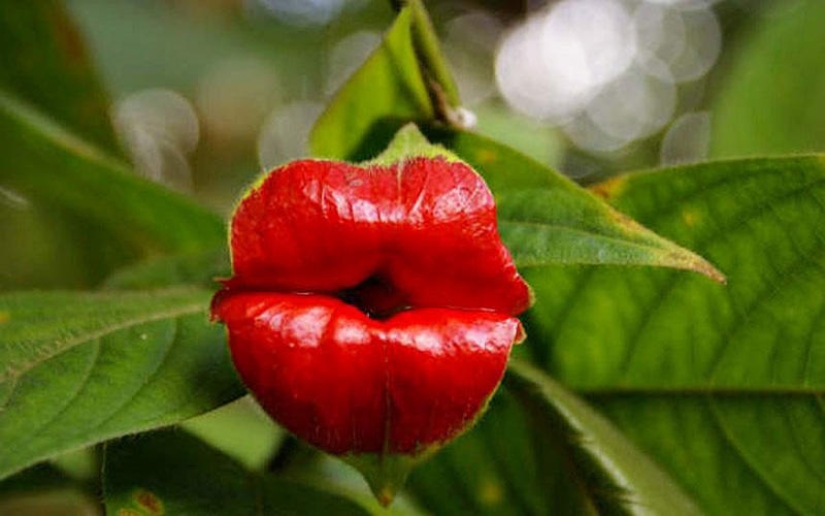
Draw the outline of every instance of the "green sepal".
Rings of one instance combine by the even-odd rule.
[[[371,160],[361,163],[362,166],[391,166],[415,158],[443,158],[449,162],[464,162],[458,156],[441,145],[430,143],[414,123],[409,123],[398,130],[385,150]]]
[[[414,455],[392,454],[352,454],[341,457],[342,460],[356,469],[362,474],[379,504],[384,507],[388,507],[405,484],[408,476],[414,467],[431,456],[440,446],[435,446],[422,453]]]

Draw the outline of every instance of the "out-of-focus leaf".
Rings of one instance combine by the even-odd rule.
[[[76,482],[53,465],[48,463],[42,463],[22,471],[0,482],[0,500],[16,495],[27,493],[34,493],[41,491],[73,488],[76,486]]]
[[[605,202],[560,174],[509,148],[484,137],[468,132],[447,133],[438,131],[433,137],[445,144],[482,174],[497,197],[500,232],[520,269],[537,268],[562,264],[602,264],[670,267],[695,271],[720,282],[724,276],[700,256],[659,236],[612,208]]]
[[[229,458],[191,435],[173,430],[165,430],[109,443],[106,447],[104,473],[104,493],[107,512],[111,514],[132,511],[136,514],[239,515],[280,514],[295,514],[360,515],[368,513],[353,502],[317,488],[270,476],[251,473]]]
[[[398,129],[410,122],[423,123],[450,116],[449,112],[458,102],[457,91],[438,45],[438,41],[424,8],[419,0],[408,0],[385,35],[381,44],[340,90],[314,126],[310,139],[310,149],[314,155],[326,158],[359,161],[371,158],[384,149]]]
[[[4,477],[31,464],[63,452],[121,435],[171,424],[210,410],[242,395],[245,391],[238,382],[230,362],[221,327],[208,323],[207,310],[211,291],[181,289],[140,293],[21,293],[0,295],[0,441],[4,444],[0,458],[0,477]]]
[[[286,436],[286,432],[275,424],[252,398],[247,396],[208,413],[186,421],[181,424],[183,428],[242,464],[247,468],[253,470],[262,470]]]
[[[49,215],[43,222],[52,222],[77,237],[77,241],[65,241],[65,256],[54,256],[53,265],[59,268],[66,259],[84,260],[88,264],[86,284],[92,284],[116,265],[143,257],[177,252],[184,253],[213,249],[223,245],[226,237],[220,218],[189,200],[158,185],[133,175],[120,164],[106,157],[27,105],[0,93],[0,151],[3,157],[0,163],[0,209],[4,195],[16,197],[18,210],[36,210]],[[26,250],[28,239],[26,234],[13,234],[18,243],[12,256],[24,261],[26,254],[14,254]],[[26,263],[10,265],[24,270]]]
[[[0,89],[38,106],[81,137],[110,152],[117,152],[118,148],[108,115],[108,98],[90,62],[81,36],[68,15],[62,2],[55,0],[31,0],[24,2],[0,2],[0,54],[3,58],[0,68]]]
[[[804,0],[789,2],[776,2],[774,7],[746,37],[738,43],[731,68],[726,74],[721,89],[716,96],[713,106],[712,155],[717,156],[735,156],[798,153],[825,150],[825,38],[822,31],[825,26],[825,2],[818,0]]]
[[[555,377],[586,395],[665,468],[707,512],[717,514],[820,513],[825,507],[825,421],[822,401],[825,394],[825,328],[821,317],[825,304],[825,161],[821,156],[720,162],[622,177],[596,187],[616,207],[656,231],[707,256],[729,275],[727,287],[693,276],[652,269],[629,270],[605,267],[526,269],[526,275],[538,298],[526,321],[532,355]]]
[[[175,285],[195,285],[216,288],[218,279],[231,277],[230,262],[227,249],[221,248],[202,252],[156,257],[119,269],[106,279],[102,286],[107,289],[145,289],[167,287]]]

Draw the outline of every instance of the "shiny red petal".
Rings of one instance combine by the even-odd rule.
[[[227,292],[216,298],[212,313],[227,325],[232,354],[237,370],[265,409],[283,426],[312,444],[332,453],[417,453],[427,447],[453,438],[473,421],[502,378],[511,347],[521,332],[519,320],[502,314],[444,309],[410,310],[383,321],[369,319],[357,309],[334,298],[318,295]]]
[[[494,200],[484,181],[467,165],[438,158],[417,158],[389,167],[378,166],[362,167],[343,163],[308,160],[295,162],[274,171],[241,202],[233,218],[231,240],[234,277],[227,285],[253,290],[332,292],[354,287],[370,277],[379,277],[403,295],[407,305],[414,307],[444,307],[492,310],[515,315],[527,309],[530,301],[529,291],[498,235]]]

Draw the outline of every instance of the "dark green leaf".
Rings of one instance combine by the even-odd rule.
[[[527,321],[532,353],[558,379],[581,391],[610,415],[619,426],[670,471],[708,513],[819,513],[825,508],[825,420],[822,401],[825,394],[825,328],[821,316],[825,306],[825,164],[821,156],[723,162],[626,176],[597,187],[618,208],[659,233],[708,257],[729,275],[728,287],[665,270],[630,270],[602,267],[525,270],[539,298]]]
[[[20,293],[0,296],[0,441],[4,444],[0,458],[0,478],[24,467],[62,452],[124,434],[171,424],[215,408],[243,394],[230,362],[221,326],[208,323],[207,310],[211,292],[202,290],[169,290],[140,293],[89,294],[85,293]]]
[[[579,508],[556,453],[552,442],[533,440],[527,415],[508,391],[501,388],[493,399],[487,412],[473,429],[448,445],[432,458],[413,470],[407,484],[407,492],[420,502],[429,513],[438,514],[571,514],[565,507]]]
[[[4,135],[0,146],[3,156],[0,168],[0,207],[9,214],[31,212],[44,215],[41,222],[47,228],[52,224],[61,230],[58,235],[69,230],[76,239],[66,239],[59,252],[66,256],[44,253],[52,260],[43,264],[61,268],[65,261],[78,260],[88,264],[85,284],[93,284],[112,267],[141,257],[178,252],[196,252],[223,246],[226,236],[220,218],[179,195],[131,174],[124,166],[106,157],[27,105],[0,94],[0,134]],[[3,225],[4,232],[20,243],[5,260],[20,260],[9,265],[26,273],[26,256],[33,255],[42,258],[43,253],[26,245],[31,239],[29,234],[15,234],[15,228]],[[18,198],[16,207],[7,207],[2,196]],[[48,244],[51,239],[43,238],[43,243]]]
[[[640,452],[614,427],[587,405],[536,369],[515,358],[511,363],[505,381],[506,391],[500,392],[479,425],[413,473],[409,484],[412,492],[432,513],[505,514],[692,514],[699,511],[661,469]]]
[[[0,89],[38,106],[81,137],[111,152],[119,150],[109,121],[107,96],[91,65],[81,36],[69,17],[62,2],[55,0],[30,0],[25,2],[0,1],[0,55],[4,56],[0,70]]]
[[[587,512],[598,514],[699,514],[697,507],[658,466],[631,444],[614,426],[581,400],[538,370],[524,362],[515,359],[510,362],[506,384],[524,405],[534,422],[539,423],[545,439],[561,439],[566,470],[566,475],[575,477],[575,483]]]
[[[500,232],[520,269],[539,268],[560,264],[606,264],[658,266],[692,270],[719,281],[724,279],[721,273],[701,257],[658,236],[612,208],[602,200],[558,173],[505,146],[475,134],[465,133],[443,133],[435,135],[483,175],[497,197]]]
[[[738,43],[731,68],[727,73],[713,104],[712,154],[716,156],[739,156],[821,151],[825,150],[825,41],[822,34],[825,23],[825,2],[818,0],[804,0],[791,2],[776,2],[772,10],[759,20],[759,24]]]
[[[72,479],[53,465],[48,463],[42,463],[22,471],[0,482],[0,500],[12,496],[27,493],[34,493],[48,490],[67,489],[75,487],[77,483]]]
[[[130,514],[245,515],[274,514],[314,514],[335,515],[368,513],[351,501],[313,487],[275,477],[251,473],[221,453],[188,434],[173,430],[166,430],[113,442],[106,446],[104,473],[104,492],[108,514],[118,514],[122,511]]]

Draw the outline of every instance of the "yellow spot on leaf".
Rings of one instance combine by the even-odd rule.
[[[487,479],[482,484],[478,493],[478,497],[480,502],[485,505],[490,506],[498,505],[504,501],[504,494],[500,485],[498,482],[492,479]]]
[[[476,154],[476,158],[479,163],[484,164],[488,164],[496,162],[498,159],[498,154],[494,151],[487,149],[480,149]]]
[[[685,223],[689,227],[694,227],[699,219],[699,215],[696,212],[688,210],[682,211],[682,217]]]
[[[627,181],[627,176],[619,176],[591,186],[589,188],[592,193],[607,200],[617,197],[622,192]]]
[[[2,324],[8,322],[10,318],[10,314],[7,312],[0,312],[0,324]]]

